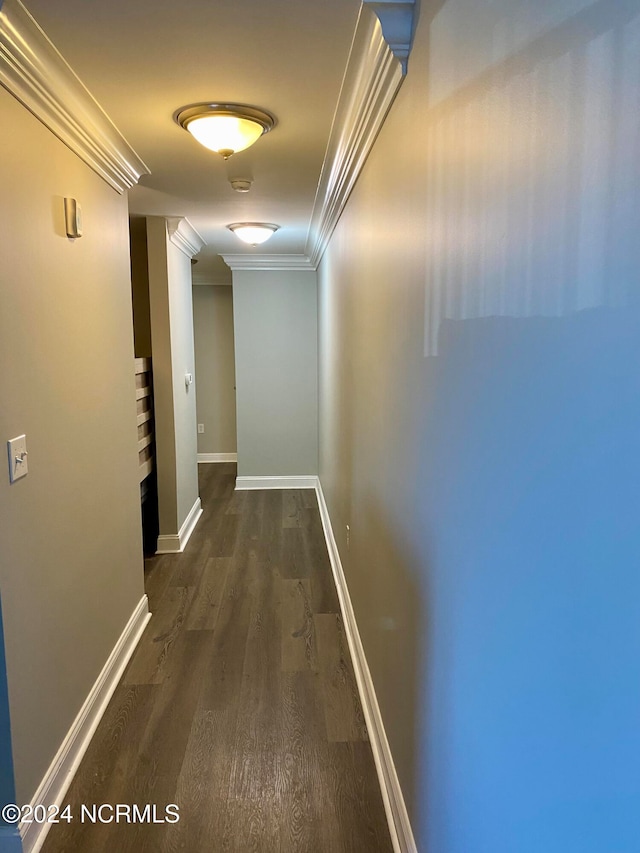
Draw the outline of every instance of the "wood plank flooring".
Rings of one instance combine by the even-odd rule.
[[[234,492],[235,464],[200,465],[200,490],[204,513],[183,555],[160,555],[146,562],[146,586],[153,616],[100,724],[64,802],[70,806],[74,821],[52,826],[42,853],[158,853],[250,853],[391,853],[392,847],[314,494],[311,490]],[[81,823],[80,805],[104,804],[156,804],[159,819],[170,802],[179,805],[179,823]]]

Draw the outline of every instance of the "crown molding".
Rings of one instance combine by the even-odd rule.
[[[413,2],[369,2],[365,0],[361,8],[333,121],[310,223],[305,252],[314,268],[318,266],[337,223],[406,73],[407,59],[410,48],[415,6]]]
[[[378,18],[382,29],[383,36],[392,52],[400,62],[402,66],[403,74],[407,73],[407,65],[413,37],[415,12],[415,0],[363,0],[363,4],[372,10]]]
[[[175,245],[186,255],[191,259],[204,247],[205,241],[202,237],[192,225],[186,217],[166,217],[168,235],[171,242]]]
[[[36,22],[19,0],[4,0],[0,5],[0,83],[91,168],[112,187],[121,193],[138,182],[141,176],[149,173],[149,169],[129,145]]]
[[[306,255],[286,254],[259,255],[241,254],[226,254],[221,256],[225,263],[233,270],[300,270],[313,271],[317,269]]]

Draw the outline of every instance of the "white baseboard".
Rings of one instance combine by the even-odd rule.
[[[236,478],[236,490],[275,489],[316,489],[318,479],[316,475],[308,475],[306,476],[256,477],[241,476]]]
[[[212,463],[233,462],[237,462],[237,453],[197,453],[197,463]]]
[[[346,581],[321,485],[318,478],[316,490],[321,518],[344,623],[345,632],[350,650],[360,696],[378,775],[392,841],[395,853],[417,853],[417,849],[378,703],[373,682],[366,659]]]
[[[104,666],[32,799],[32,805],[60,806],[99,723],[128,663],[151,616],[146,595],[139,602]],[[33,823],[19,825],[24,853],[37,853],[41,848],[51,824]]]
[[[170,554],[183,552],[190,537],[193,532],[202,513],[201,499],[198,497],[188,515],[177,534],[158,536],[156,553],[161,554]]]

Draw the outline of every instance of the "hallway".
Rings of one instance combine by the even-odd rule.
[[[157,556],[147,562],[145,583],[153,616],[87,752],[63,805],[70,804],[74,822],[55,825],[44,843],[44,853],[116,851],[242,851],[328,853],[373,853],[392,850],[376,773],[345,638],[314,491],[234,491],[236,464],[199,465],[200,490],[204,512],[184,554]],[[80,823],[80,804],[155,804],[160,820],[168,803],[179,805],[179,823]]]
[[[0,165],[2,240],[0,426],[6,451],[0,486],[0,853],[73,853],[266,851],[448,853],[639,853],[640,823],[640,239],[640,0],[383,0],[185,0],[181,3],[0,0]],[[153,445],[159,529],[142,542],[141,499],[148,501]],[[247,130],[236,140],[199,144],[196,118]],[[105,823],[81,819],[81,805],[106,805]],[[42,821],[66,801],[72,823]],[[180,820],[164,821],[174,803]]]

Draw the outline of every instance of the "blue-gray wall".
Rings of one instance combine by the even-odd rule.
[[[640,3],[624,1],[424,0],[409,72],[320,267],[320,473],[376,689],[421,853],[638,853],[640,835]]]

